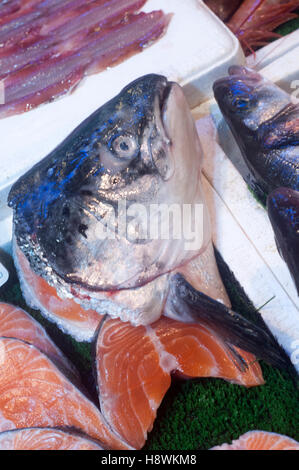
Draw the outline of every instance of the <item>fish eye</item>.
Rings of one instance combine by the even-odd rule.
[[[131,159],[138,155],[137,154],[139,150],[138,144],[135,138],[131,135],[125,134],[121,134],[123,135],[119,135],[112,141],[111,146],[113,151],[118,158],[125,159]]]
[[[248,98],[241,97],[243,98],[236,98],[233,100],[232,101],[232,106],[237,109],[246,109],[248,106],[249,101]]]

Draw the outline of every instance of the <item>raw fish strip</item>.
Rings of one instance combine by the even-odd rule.
[[[0,303],[0,336],[11,337],[22,340],[34,345],[48,356],[64,370],[64,369],[72,374],[76,374],[74,367],[66,358],[55,344],[50,338],[40,324],[22,309],[5,303]]]
[[[94,33],[84,40],[82,48],[65,57],[54,58],[39,65],[33,65],[8,76],[4,79],[6,105],[0,105],[0,117],[5,117],[31,109],[42,103],[50,101],[71,90],[77,85],[86,73],[94,73],[116,64],[123,59],[137,52],[160,37],[164,32],[170,18],[159,11],[148,14],[142,13],[129,17],[128,21],[114,27],[107,33]]]
[[[63,29],[61,26],[61,19],[58,23],[59,18],[55,15],[41,28],[41,35],[46,35],[55,31],[55,38],[58,34],[58,39],[62,40],[84,29],[88,30],[96,25],[98,30],[105,24],[113,25],[114,22],[125,18],[128,14],[136,12],[146,3],[146,0],[110,0],[110,2],[97,0],[85,5],[84,8],[68,11],[70,19],[66,16],[66,20]]]
[[[95,311],[91,310],[85,310],[77,303],[71,299],[61,299],[54,288],[48,285],[46,281],[42,278],[37,276],[30,268],[29,262],[20,250],[14,245],[14,258],[23,292],[26,301],[32,308],[41,310],[45,316],[56,323],[65,332],[74,336],[79,341],[90,341],[103,317]]]
[[[82,0],[66,0],[51,6],[53,7],[49,10],[36,7],[22,13],[17,14],[7,22],[1,22],[0,27],[0,42],[2,47],[9,45],[9,46],[29,41],[38,36],[41,28],[49,18],[53,20],[56,17],[60,18],[64,14],[68,14],[71,8],[78,8],[90,3],[92,0],[85,2]],[[101,4],[106,0],[94,0],[94,4]]]
[[[27,428],[23,429],[15,430],[0,433],[0,450],[79,450],[103,450],[103,448],[97,443],[86,436],[76,434],[56,429],[48,428]]]
[[[124,56],[129,57],[142,49],[161,37],[169,23],[171,15],[165,15],[161,9],[147,14],[145,13],[130,16],[124,24],[119,26],[118,25],[102,37],[96,33],[90,34],[90,42],[87,37],[83,42],[84,46],[79,52],[84,57],[88,58],[93,56],[93,60],[90,63],[87,69],[88,74],[95,73],[104,69],[109,66],[117,64],[122,60]]]
[[[0,25],[0,44],[2,48],[9,40],[12,45],[25,35],[28,30],[32,29],[32,25],[35,19],[39,17],[42,14],[36,10],[27,13],[8,22]]]
[[[141,448],[144,444],[147,436],[147,432],[151,430],[155,419],[157,410],[171,382],[170,374],[174,372],[186,378],[195,377],[216,377],[249,387],[259,385],[263,383],[262,371],[252,355],[238,350],[248,367],[243,372],[239,369],[234,360],[229,349],[213,331],[197,324],[186,324],[162,317],[150,327],[134,327],[119,320],[105,319],[101,325],[96,345],[97,378],[101,409],[108,422],[121,436],[135,448]]]
[[[56,56],[65,53],[78,49],[84,36],[86,36],[92,27],[101,28],[108,23],[121,20],[125,15],[137,11],[145,2],[145,0],[114,0],[109,3],[101,4],[103,0],[86,4],[84,8],[67,11],[65,15],[59,16],[55,13],[52,20],[49,17],[46,24],[42,26],[40,32],[41,38],[33,43],[27,45],[27,47],[18,47],[14,46],[0,51],[0,79],[10,73],[15,72],[20,69],[29,64],[38,63],[54,55]]]
[[[13,21],[20,18],[25,15],[29,12],[35,11],[39,11],[47,14],[53,11],[57,8],[61,8],[63,6],[74,6],[78,3],[81,4],[89,2],[93,0],[26,0],[13,0],[7,4],[0,7],[0,26]]]
[[[1,24],[8,22],[15,18],[20,16],[31,9],[36,6],[44,0],[12,0],[0,6],[0,16]]]
[[[12,13],[13,13],[19,9],[21,5],[21,0],[13,0],[11,1],[0,5],[0,19]]]
[[[98,440],[106,447],[112,449],[128,449],[128,447],[118,436],[114,434],[95,405],[90,401],[70,382],[64,376],[48,358],[35,347],[20,340],[9,338],[0,338],[0,431],[5,431],[27,427],[72,427]]]

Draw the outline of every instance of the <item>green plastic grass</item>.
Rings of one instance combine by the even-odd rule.
[[[219,379],[206,379],[176,384],[166,397],[158,415],[154,430],[149,437],[146,446],[147,450],[183,450],[208,449],[216,445],[236,439],[245,432],[256,429],[281,433],[299,440],[299,409],[298,405],[299,393],[294,384],[289,380],[288,376],[275,369],[263,364],[263,371],[266,384],[248,389],[244,387],[227,383]]]
[[[219,379],[200,379],[174,384],[166,396],[158,414],[158,418],[146,444],[146,450],[182,450],[207,449],[225,442],[230,442],[246,432],[252,430],[264,430],[287,435],[299,441],[299,392],[297,382],[287,373],[262,363],[262,368],[265,381],[264,385],[248,389],[242,386],[231,384]],[[252,304],[226,264],[216,251],[216,257],[220,273],[231,300],[233,309],[252,321],[264,325],[261,317]]]

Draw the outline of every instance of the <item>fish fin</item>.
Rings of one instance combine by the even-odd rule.
[[[267,149],[275,149],[291,145],[296,147],[299,143],[299,104],[289,104],[280,111],[280,112],[260,126],[260,140]]]
[[[228,343],[226,343],[226,344],[228,348],[233,362],[240,371],[240,372],[244,373],[247,370],[249,365],[241,355],[235,348],[232,344]]]
[[[198,290],[213,298],[216,298],[225,304],[229,307],[231,306],[230,301],[222,281],[215,258],[214,247],[211,240],[203,253],[192,259],[187,263],[179,268],[177,272],[184,276],[187,281]]]
[[[187,314],[193,321],[208,325],[214,329],[231,348],[234,347],[240,348],[255,355],[257,358],[277,367],[290,369],[292,366],[288,357],[267,328],[263,329],[227,307],[223,304],[194,289],[184,278],[181,274],[176,274],[171,278],[170,295],[170,299],[171,305],[168,307],[175,312],[177,319],[180,315],[185,319]]]

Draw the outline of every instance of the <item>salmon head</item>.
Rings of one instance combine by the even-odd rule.
[[[99,109],[85,121],[50,154],[16,182],[9,195],[9,203],[14,212],[15,259],[23,292],[29,305],[47,314],[52,312],[39,296],[41,283],[34,274],[55,288],[65,308],[64,299],[72,298],[87,310],[91,308],[100,314],[106,314],[137,326],[151,324],[164,313],[182,321],[198,322],[212,328],[228,345],[240,367],[244,366],[237,352],[232,345],[245,349],[274,364],[283,365],[285,361],[273,340],[267,332],[251,323],[220,302],[214,300],[191,285],[185,276],[202,285],[213,282],[207,265],[203,269],[204,281],[189,261],[197,256],[209,245],[210,237],[209,224],[201,187],[201,150],[193,120],[181,88],[160,75],[148,75],[138,79],[122,90],[120,94]],[[156,237],[145,232],[149,227],[153,232],[166,220],[165,229]],[[196,233],[202,231],[202,236],[192,244],[192,230],[179,232],[189,226]],[[80,340],[84,339],[81,333],[72,324],[71,331]],[[72,310],[67,309],[68,318],[73,319]],[[153,213],[148,220],[145,216],[152,208]],[[49,297],[53,301],[58,300],[56,294]],[[160,206],[171,210],[164,213]],[[60,315],[58,325],[63,326]],[[193,209],[201,207],[201,213]],[[125,214],[128,218],[124,224]]]
[[[223,115],[233,134],[240,149],[244,159],[255,181],[254,189],[263,194],[267,194],[276,188],[282,186],[288,187],[299,190],[298,134],[299,130],[299,105],[292,102],[290,95],[258,73],[245,67],[234,66],[229,69],[229,75],[216,81],[213,86],[215,98]]]
[[[52,152],[17,181],[11,189],[8,202],[14,211],[14,231],[18,246],[29,261],[33,271],[59,290],[59,285],[69,286],[76,285],[90,291],[110,291],[139,287],[168,272],[195,256],[204,248],[209,238],[208,216],[204,204],[200,181],[201,161],[201,149],[191,114],[181,88],[176,83],[168,82],[165,77],[151,74],[140,78],[125,87],[122,91],[83,122]],[[176,228],[176,236],[164,232],[160,237],[157,229],[162,223],[164,215],[161,205],[171,209],[169,225],[173,229],[179,214],[178,207],[187,206],[187,222],[196,226],[196,212],[191,210],[194,204],[201,205],[204,223],[200,225],[201,243],[191,247],[186,244],[186,239],[178,233],[182,224]]]

